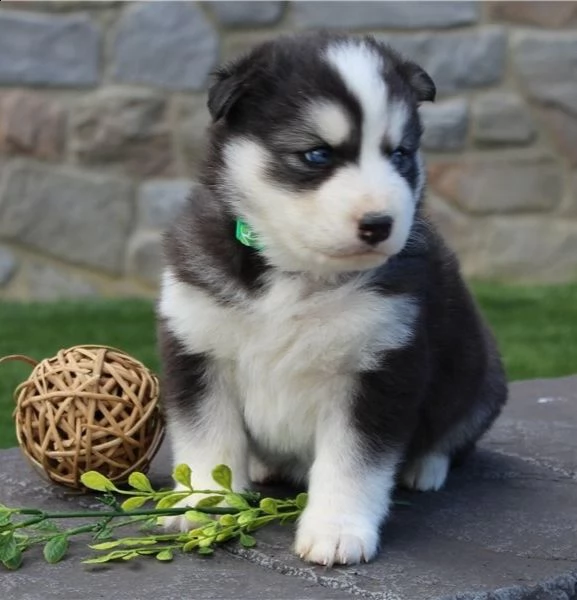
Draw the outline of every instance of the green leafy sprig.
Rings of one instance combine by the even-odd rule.
[[[42,545],[44,558],[50,563],[57,563],[66,556],[71,538],[82,534],[91,536],[92,542],[89,546],[97,555],[82,561],[90,564],[152,556],[161,561],[171,561],[175,553],[194,552],[204,556],[212,554],[218,545],[236,540],[246,547],[253,547],[257,542],[251,533],[263,526],[277,522],[283,524],[296,520],[306,505],[307,496],[304,492],[293,498],[285,499],[263,498],[256,492],[237,493],[232,491],[232,472],[226,465],[218,465],[211,474],[219,488],[214,490],[198,489],[193,488],[191,468],[183,464],[177,466],[171,477],[180,485],[178,490],[155,490],[145,473],[136,472],[131,474],[128,481],[129,489],[120,489],[104,475],[94,471],[85,473],[81,478],[84,487],[103,493],[99,500],[107,507],[102,510],[54,513],[32,508],[10,508],[0,505],[0,563],[7,569],[18,569],[22,563],[23,552],[36,545]],[[164,517],[184,515],[195,529],[185,532],[168,533],[157,526]],[[93,521],[75,528],[60,528],[54,521],[75,518]],[[119,528],[138,525],[140,535],[122,538],[117,536]],[[190,498],[190,506],[176,507],[177,502]],[[202,495],[195,504],[194,495]]]

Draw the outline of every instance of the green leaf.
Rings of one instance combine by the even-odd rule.
[[[97,564],[109,562],[115,560],[122,559],[126,556],[130,554],[137,556],[139,554],[131,550],[117,550],[112,552],[105,555],[99,556],[89,559],[82,561],[83,563],[88,564]]]
[[[214,549],[210,547],[199,547],[197,552],[199,555],[208,556],[213,554],[214,553]]]
[[[128,511],[135,510],[139,508],[147,501],[146,497],[139,496],[135,496],[127,499],[121,504],[122,511]]]
[[[13,531],[10,531],[0,534],[0,562],[4,563],[4,562],[12,559],[16,554],[18,549],[16,543]]]
[[[122,556],[118,557],[121,558],[123,560],[129,560],[135,558],[136,558],[141,555],[140,554],[138,551],[133,551],[126,553]]]
[[[277,507],[277,503],[274,499],[270,498],[265,498],[260,501],[259,506],[265,513],[273,515],[273,514],[277,514],[278,511]]]
[[[0,527],[3,527],[11,524],[11,514],[9,513],[0,513]]]
[[[165,496],[158,501],[156,505],[156,509],[162,509],[171,508],[181,500],[182,500],[192,495],[188,492],[179,492]]]
[[[212,472],[212,477],[215,482],[223,488],[228,491],[232,491],[232,473],[229,467],[225,465],[221,464],[214,468]]]
[[[227,494],[225,497],[225,501],[227,505],[233,508],[240,510],[246,510],[251,508],[248,502],[240,494],[236,494]]]
[[[33,529],[45,532],[56,533],[60,531],[60,530],[56,524],[49,520],[44,520],[31,527]]]
[[[173,560],[173,554],[172,550],[168,549],[160,551],[156,555],[156,559],[160,561],[169,561]]]
[[[241,545],[248,548],[253,547],[256,545],[256,541],[254,537],[249,535],[242,532],[240,534],[240,541]]]
[[[308,499],[308,494],[303,492],[298,494],[295,500],[296,507],[302,510],[306,507]]]
[[[6,568],[10,570],[17,570],[21,566],[22,562],[22,552],[17,547],[15,551],[10,558],[1,561]]]
[[[245,525],[257,518],[258,514],[258,510],[254,509],[249,509],[251,510],[246,510],[239,514],[237,518],[238,525]]]
[[[150,482],[147,476],[140,472],[132,472],[129,477],[128,482],[130,486],[139,491],[150,492],[154,491]]]
[[[59,562],[66,554],[69,546],[68,537],[64,535],[60,535],[53,538],[44,546],[43,553],[45,559],[48,563],[53,564]]]
[[[221,516],[218,520],[220,524],[226,527],[235,525],[236,523],[236,517],[232,515],[228,514],[226,514]]]
[[[81,481],[84,486],[90,489],[103,492],[116,490],[115,485],[106,477],[100,473],[96,471],[89,471],[81,475]]]
[[[193,510],[185,512],[185,518],[194,523],[211,523],[212,521],[211,517],[201,512]]]
[[[172,476],[175,482],[179,483],[187,488],[192,488],[191,478],[192,474],[190,467],[186,464],[180,464],[175,467]]]
[[[206,508],[215,506],[219,504],[225,497],[221,495],[211,495],[205,497],[200,500],[195,504],[195,508]]]
[[[191,540],[184,545],[182,549],[185,552],[189,552],[198,546],[198,540]]]
[[[115,540],[111,541],[103,542],[97,544],[91,545],[89,545],[90,548],[96,550],[106,550],[114,548],[119,546],[123,543],[122,542],[121,540]]]

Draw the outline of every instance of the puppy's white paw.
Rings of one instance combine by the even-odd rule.
[[[403,483],[406,488],[422,491],[438,491],[444,484],[448,474],[450,462],[446,455],[437,453],[430,453],[416,460],[408,465],[404,470],[401,477]]]
[[[262,484],[273,478],[275,473],[274,473],[273,469],[268,466],[258,458],[252,454],[249,460],[249,477],[252,483]]]
[[[295,552],[304,560],[326,566],[330,566],[334,564],[357,564],[361,562],[367,562],[375,556],[378,548],[379,527],[364,519],[355,519],[345,515],[328,518],[317,511],[313,512],[305,511],[298,526],[295,544]]]
[[[161,523],[164,528],[169,531],[184,532],[200,527],[206,523],[191,521],[183,515],[167,516],[161,518]],[[205,494],[195,494],[181,500],[172,507],[175,508],[190,508],[192,511],[199,501],[208,496]]]

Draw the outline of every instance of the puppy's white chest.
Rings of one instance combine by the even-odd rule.
[[[376,367],[383,351],[401,347],[409,341],[416,310],[411,299],[404,296],[386,297],[363,288],[360,280],[329,289],[315,290],[302,279],[278,276],[259,299],[231,308],[223,307],[201,291],[173,280],[164,286],[161,312],[167,317],[173,331],[190,352],[207,354],[224,366],[231,379],[230,384],[250,434],[260,447],[279,456],[295,456],[305,463],[312,459],[315,434],[323,410],[330,410],[332,404],[346,401],[352,393],[357,373]]]

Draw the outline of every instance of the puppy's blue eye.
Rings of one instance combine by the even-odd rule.
[[[397,148],[389,154],[389,158],[393,165],[400,169],[407,166],[411,157],[411,153],[403,148]]]
[[[315,148],[304,153],[304,158],[306,162],[312,165],[319,166],[327,166],[332,164],[333,158],[333,154],[331,149],[326,147]]]

